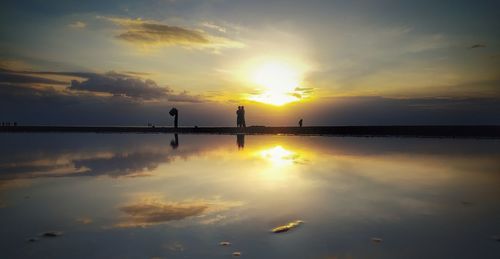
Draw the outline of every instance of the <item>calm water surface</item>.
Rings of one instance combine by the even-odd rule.
[[[241,258],[500,258],[500,197],[500,140],[381,138],[347,138],[327,137],[178,135],[116,134],[0,134],[0,258],[231,258],[233,252],[241,252]],[[303,224],[284,233],[272,233],[270,229],[301,219]],[[218,245],[223,241],[231,242],[230,246]]]

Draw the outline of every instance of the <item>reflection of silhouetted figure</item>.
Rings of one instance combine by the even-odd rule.
[[[237,117],[237,127],[246,127],[245,116],[244,106],[238,106],[238,110],[236,111]]]
[[[179,145],[179,143],[178,134],[174,134],[174,139],[171,140],[170,144],[172,148],[173,149],[177,149]]]
[[[243,149],[244,147],[245,138],[245,134],[239,134],[235,135],[237,136],[237,141],[238,149]]]
[[[172,116],[174,116],[174,127],[177,128],[178,128],[178,111],[175,107],[171,109],[169,113]]]
[[[303,119],[300,119],[298,123],[300,128],[301,127],[303,126]]]

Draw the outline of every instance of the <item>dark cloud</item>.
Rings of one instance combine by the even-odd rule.
[[[133,98],[138,98],[148,100],[161,98],[165,98],[172,92],[171,88],[158,86],[154,81],[148,79],[144,80],[134,77],[117,73],[112,72],[105,74],[94,74],[88,77],[88,79],[82,82],[73,79],[68,89],[73,90],[85,91],[103,93],[107,93],[115,95],[121,95]]]
[[[152,45],[166,45],[173,46],[175,45],[198,48],[212,48],[216,49],[223,48],[239,48],[243,46],[242,43],[226,38],[210,35],[200,30],[197,30],[163,24],[159,22],[136,19],[118,18],[105,18],[125,29],[125,31],[116,36],[122,40],[141,45],[151,46]]]
[[[179,102],[194,103],[198,103],[205,102],[205,101],[202,96],[198,95],[191,95],[186,91],[184,91],[178,94],[169,94],[168,96],[168,100],[174,102]]]
[[[143,43],[143,42],[150,43],[158,42],[175,45],[178,44],[207,44],[210,42],[204,35],[197,31],[185,29],[180,27],[164,25],[160,24],[156,24],[144,22],[137,25],[135,30],[130,30],[121,34],[116,37],[127,41]]]
[[[0,83],[6,83],[27,84],[46,84],[59,85],[63,85],[67,84],[66,82],[40,77],[32,76],[20,73],[14,73],[16,72],[0,69]]]
[[[485,48],[486,46],[487,45],[479,44],[473,44],[475,45],[471,45],[469,48],[469,49],[480,48]]]
[[[159,100],[175,102],[198,103],[206,101],[201,95],[190,95],[186,90],[176,94],[169,86],[160,86],[154,81],[150,79],[144,79],[140,77],[149,74],[141,72],[129,72],[120,73],[112,71],[104,74],[88,72],[64,72],[42,71],[17,71],[4,69],[0,69],[0,83],[32,89],[35,84],[58,85],[69,85],[66,89],[65,95],[70,95],[75,91],[81,92],[112,95],[126,97],[138,100]],[[39,76],[63,76],[77,78],[81,78],[78,80],[74,79],[67,82],[45,78]],[[39,89],[37,90],[40,94],[43,89]]]

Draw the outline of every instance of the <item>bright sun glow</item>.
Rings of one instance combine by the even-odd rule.
[[[251,100],[274,105],[279,106],[299,100],[299,97],[292,95],[296,87],[298,87],[301,81],[302,74],[297,68],[288,63],[277,61],[271,61],[258,65],[251,75],[251,80],[256,84],[264,88],[261,94],[253,96],[249,98]]]

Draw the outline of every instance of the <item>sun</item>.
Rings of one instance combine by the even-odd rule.
[[[255,101],[273,105],[280,106],[292,102],[300,100],[294,93],[295,89],[300,85],[302,78],[302,73],[297,67],[289,63],[275,60],[276,61],[268,61],[256,66],[251,73],[251,81],[255,84],[261,87],[261,92],[257,95],[253,95],[248,99]]]

